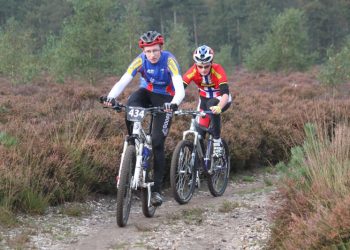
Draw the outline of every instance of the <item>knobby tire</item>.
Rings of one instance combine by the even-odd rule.
[[[122,169],[119,178],[119,186],[117,194],[117,203],[116,218],[118,226],[122,227],[126,226],[129,216],[131,207],[132,195],[131,182],[136,162],[136,150],[134,145],[129,145],[126,149],[122,165]]]
[[[224,193],[226,189],[228,183],[230,170],[230,157],[228,148],[227,144],[223,139],[222,141],[224,148],[224,156],[218,159],[212,159],[214,165],[213,168],[213,173],[211,173],[208,177],[208,187],[211,194],[215,197],[222,196]],[[217,168],[220,164],[221,168],[219,169]],[[212,156],[212,151],[211,154]]]
[[[196,183],[196,173],[195,164],[191,164],[191,157],[194,147],[192,142],[187,140],[181,140],[177,145],[173,153],[172,158],[170,170],[170,182],[173,195],[176,201],[180,204],[184,204],[188,203],[191,199],[193,195]]]

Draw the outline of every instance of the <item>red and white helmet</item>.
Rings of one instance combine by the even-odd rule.
[[[143,47],[151,46],[157,44],[163,45],[164,41],[164,39],[162,35],[156,31],[147,31],[146,33],[142,34],[140,38],[138,43],[140,48],[145,48]]]
[[[211,63],[213,60],[214,56],[214,52],[209,46],[203,45],[202,45],[195,50],[193,54],[193,58],[196,64],[204,64]]]

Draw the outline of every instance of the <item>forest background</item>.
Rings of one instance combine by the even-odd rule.
[[[192,51],[199,45],[205,44],[215,49],[215,62],[222,63],[229,75],[231,92],[235,95],[234,106],[223,115],[223,136],[229,143],[233,170],[265,166],[271,166],[282,173],[280,189],[285,202],[275,220],[275,227],[270,244],[271,248],[303,249],[329,247],[341,248],[350,246],[350,183],[350,130],[349,126],[350,108],[350,2],[346,0],[216,0],[162,0],[138,0],[133,1],[111,0],[0,0],[0,225],[5,226],[16,226],[15,212],[44,213],[48,206],[74,200],[83,201],[92,193],[115,193],[114,177],[125,132],[123,118],[101,108],[97,101],[100,95],[106,94],[140,50],[137,45],[140,34],[148,30],[157,30],[165,36],[165,48],[175,54],[183,72],[192,64]],[[170,161],[172,151],[190,121],[183,119],[175,119],[170,136],[174,140],[167,140],[167,160]],[[194,108],[197,101],[197,91],[189,87],[182,108]],[[135,80],[120,98],[123,102],[137,85]]]

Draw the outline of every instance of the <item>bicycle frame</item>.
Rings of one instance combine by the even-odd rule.
[[[152,107],[148,108],[127,106],[116,102],[114,106],[107,106],[103,108],[111,108],[118,112],[125,111],[127,121],[133,122],[132,134],[130,136],[126,136],[124,140],[120,164],[117,177],[116,178],[116,185],[118,190],[117,195],[117,199],[116,218],[118,226],[122,227],[126,226],[129,216],[132,202],[133,191],[137,190],[140,192],[140,196],[143,214],[148,218],[153,217],[157,207],[151,203],[151,188],[155,183],[148,180],[149,170],[148,172],[150,158],[152,153],[152,142],[151,138],[154,116],[158,113],[163,113],[164,109],[161,107]],[[147,115],[151,115],[148,125],[148,130],[144,129],[145,124],[143,124],[144,120]]]
[[[208,144],[206,149],[203,153],[203,150],[200,141],[202,139],[204,139],[199,133],[196,129],[196,127],[195,116],[202,115],[203,115],[208,112],[200,112],[196,115],[192,114],[191,124],[189,129],[184,131],[183,134],[183,140],[187,140],[186,139],[189,135],[193,135],[194,139],[193,140],[194,149],[191,156],[191,164],[195,165],[194,164],[197,152],[199,157],[200,163],[200,165],[205,172],[210,173],[211,173],[211,153],[210,155],[212,144],[212,135],[210,132],[210,128],[206,131],[209,132]],[[196,179],[198,186],[199,188],[200,186],[200,182],[199,173],[197,170],[196,175]]]
[[[180,204],[185,204],[189,202],[193,195],[195,188],[200,188],[201,179],[203,176],[207,180],[209,192],[215,197],[221,196],[225,191],[228,183],[230,166],[229,153],[226,142],[223,139],[222,142],[224,149],[223,155],[218,156],[213,153],[213,132],[212,123],[210,123],[209,128],[200,126],[195,119],[198,117],[203,117],[208,114],[212,114],[211,111],[180,110],[173,112],[177,115],[191,115],[192,117],[190,127],[189,129],[184,131],[182,140],[178,142],[173,152],[170,170],[170,179],[172,192],[175,200]],[[208,139],[206,139],[202,131],[209,134]],[[204,148],[205,140],[206,142],[206,148]]]
[[[152,146],[151,138],[150,134],[145,131],[142,125],[142,121],[134,121],[132,135],[126,137],[124,141],[120,164],[118,173],[117,182],[117,188],[119,188],[119,177],[122,170],[122,166],[125,154],[126,148],[128,147],[128,143],[130,139],[134,139],[135,143],[136,153],[136,161],[134,173],[131,183],[131,189],[136,190],[140,187],[147,188],[148,196],[148,206],[150,205],[151,195],[151,188],[154,184],[154,182],[146,182],[146,177],[147,173],[146,169],[142,168],[142,154],[145,143]],[[153,122],[153,115],[155,114],[150,113],[151,117],[151,122],[150,120],[148,131],[151,131],[152,126]],[[147,112],[148,109],[144,108]],[[153,110],[151,108],[148,110]]]

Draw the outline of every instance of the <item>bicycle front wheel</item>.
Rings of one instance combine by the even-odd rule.
[[[214,158],[212,157],[212,171],[208,176],[208,187],[211,194],[215,197],[222,196],[224,193],[226,189],[228,182],[229,178],[230,166],[230,157],[228,148],[227,144],[223,139],[222,141],[224,148],[224,152],[222,156],[218,158]],[[211,154],[212,155],[212,151]]]
[[[117,194],[117,203],[116,218],[118,226],[123,227],[127,224],[131,207],[132,195],[131,183],[136,162],[136,150],[134,145],[129,145],[126,149],[122,165],[122,169],[119,178],[119,186]]]
[[[179,142],[174,151],[172,157],[170,172],[170,180],[172,192],[175,199],[179,204],[185,204],[189,202],[193,195],[196,183],[196,176],[195,163],[192,159],[192,153],[194,149],[193,143],[187,140],[184,140]]]

